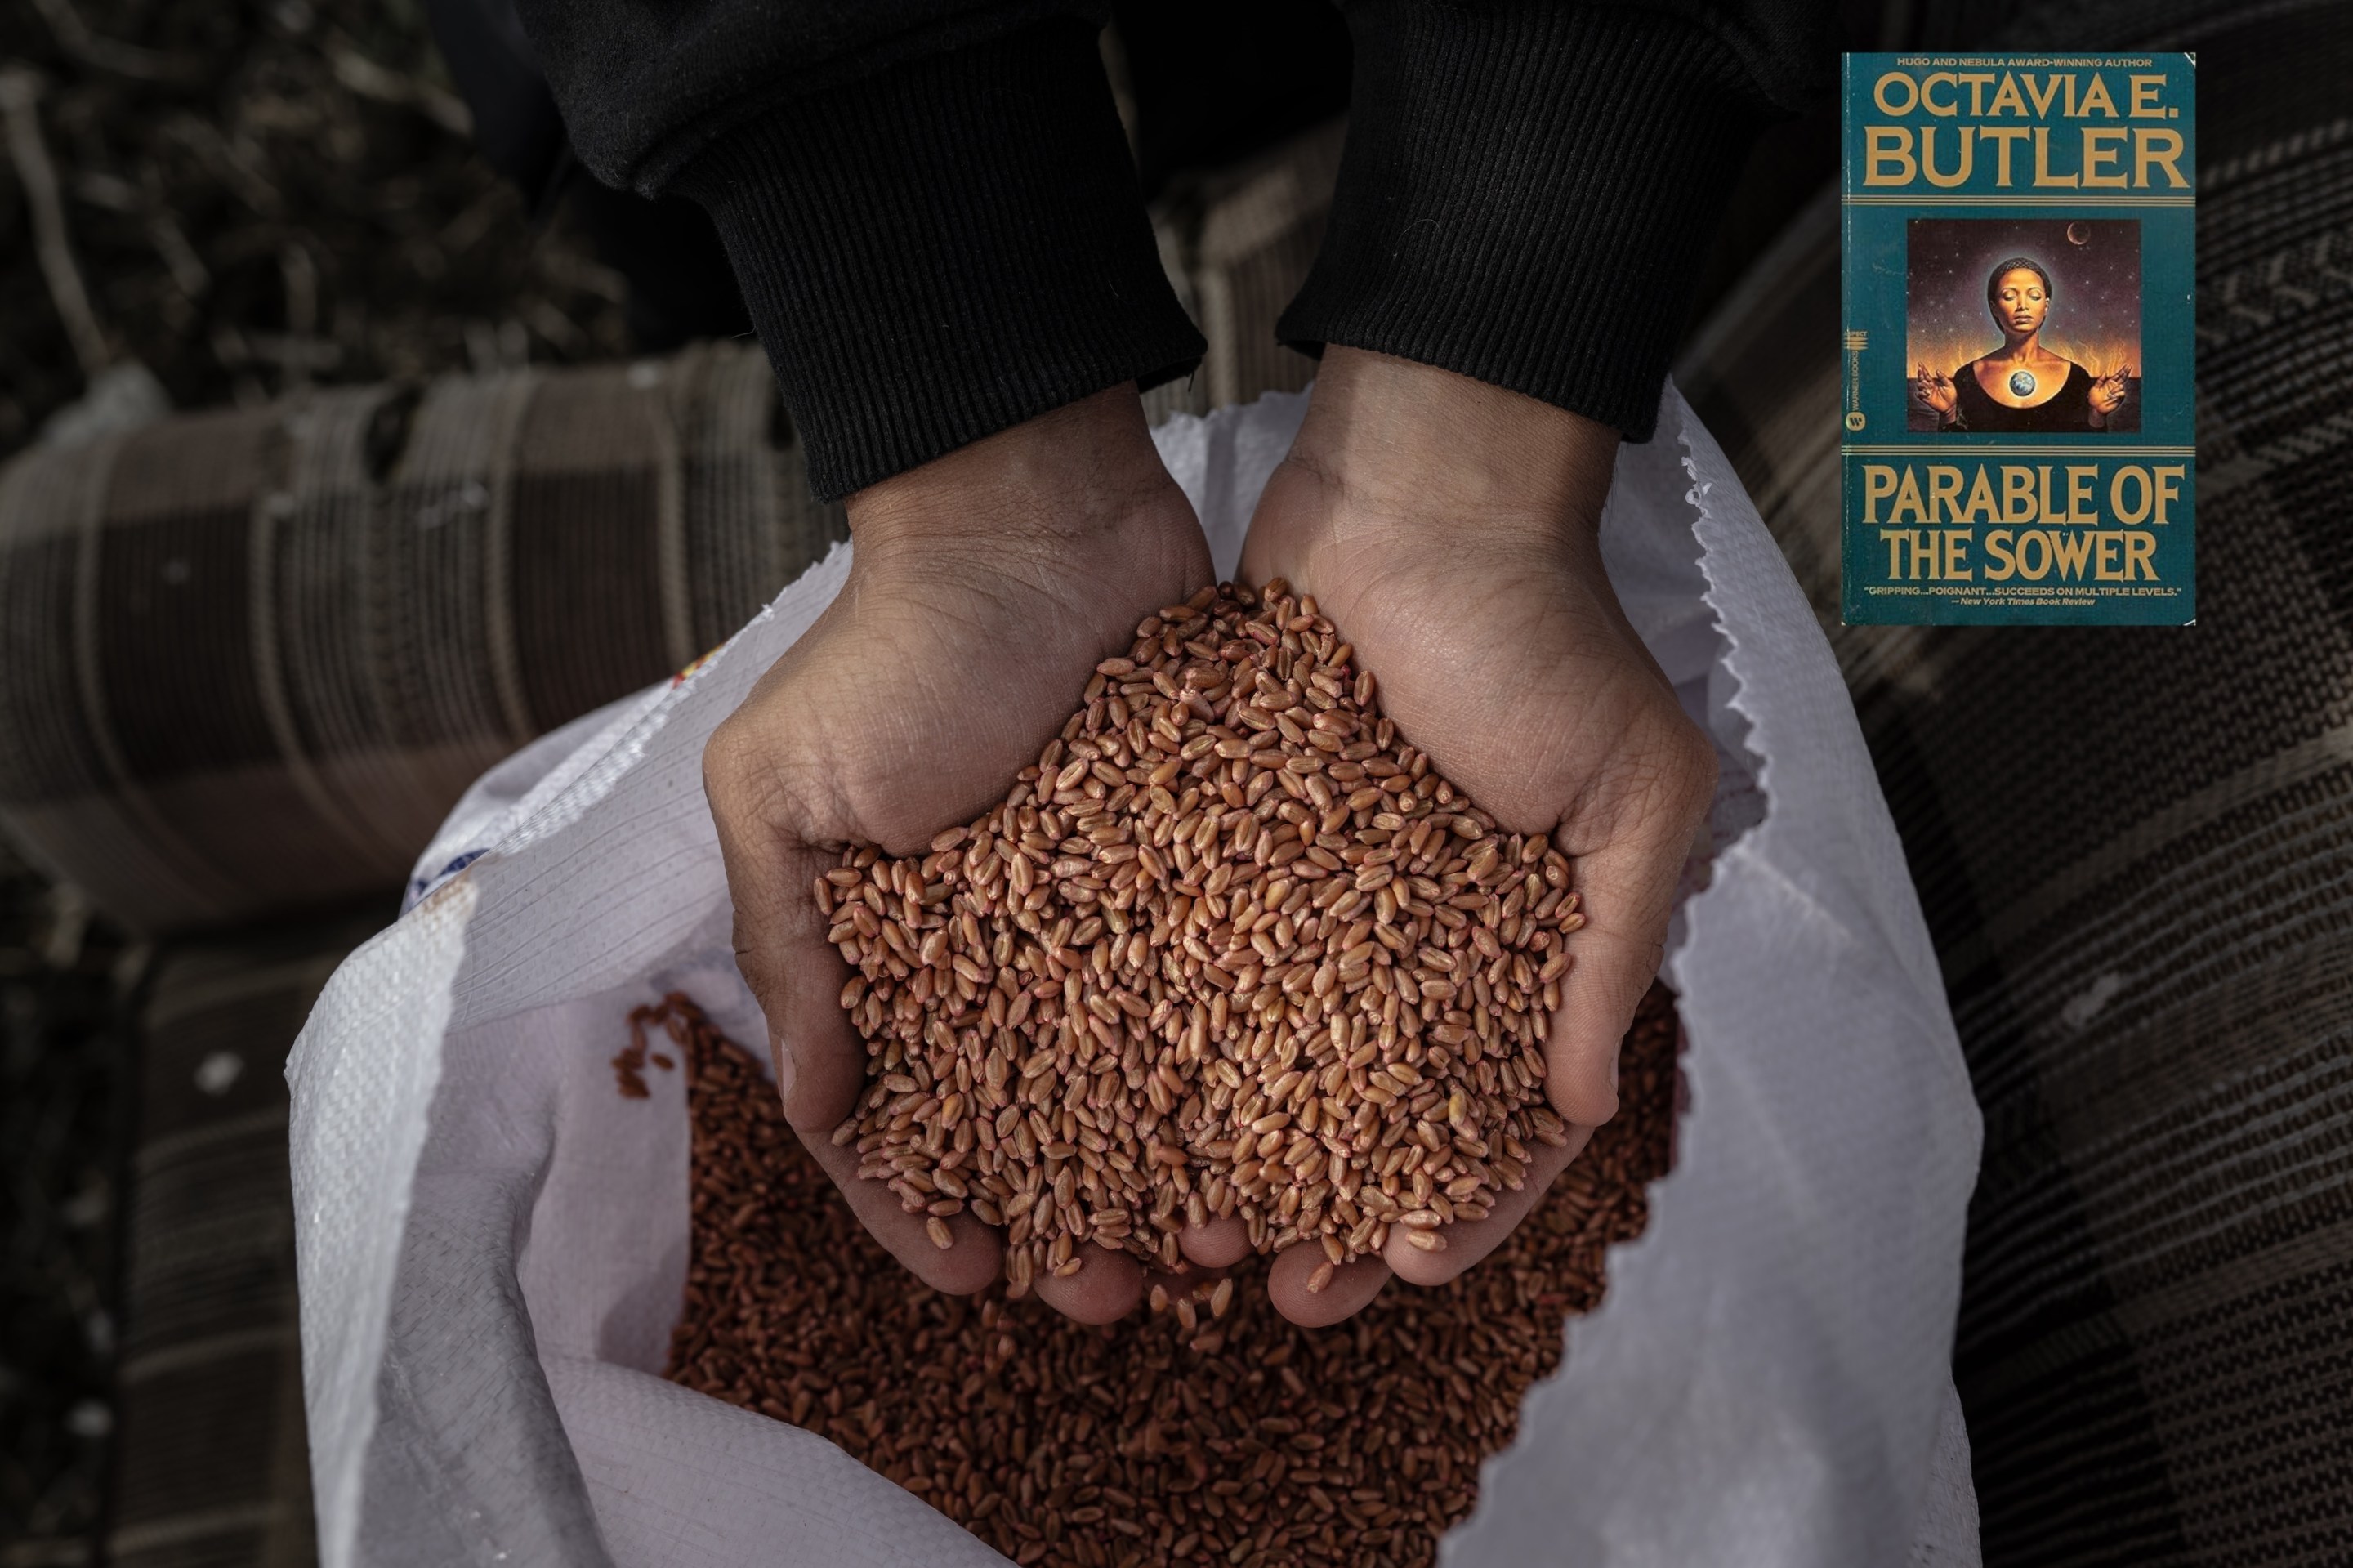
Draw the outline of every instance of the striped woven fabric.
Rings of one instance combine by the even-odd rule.
[[[135,1149],[131,1167],[123,1345],[115,1377],[119,1435],[103,1560],[120,1568],[303,1568],[316,1561],[303,1417],[293,1219],[287,1156],[288,1092],[282,1071],[288,1048],[332,969],[378,922],[365,917],[301,923],[221,942],[182,945],[160,964],[141,1012]]]
[[[2038,10],[2002,38],[1915,39],[1905,46],[2200,50],[2201,157],[2198,316],[2201,623],[2191,630],[1838,629],[1837,212],[1834,194],[1808,211],[1703,331],[1677,375],[1759,502],[1830,631],[1911,860],[1987,1121],[1983,1172],[1972,1215],[1956,1371],[1968,1421],[1989,1564],[2347,1563],[2353,1553],[2353,12],[2339,5],[2091,6],[2045,22]]]
[[[811,503],[766,362],[755,345],[721,344],[654,363],[318,393],[262,409],[183,416],[77,450],[33,450],[0,477],[0,822],[33,859],[125,923],[151,932],[210,927],[399,887],[413,856],[467,782],[525,739],[676,669],[723,639],[847,530],[839,510]]]

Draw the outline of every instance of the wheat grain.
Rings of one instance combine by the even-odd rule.
[[[985,1190],[1037,1271],[1072,1272],[1080,1245],[1103,1245],[1154,1264],[1174,1257],[1176,1233],[1213,1213],[1239,1215],[1262,1252],[1318,1241],[1335,1267],[1376,1245],[1366,1221],[1384,1204],[1424,1210],[1429,1192],[1480,1209],[1516,1177],[1491,1150],[1567,1137],[1543,1108],[1543,1040],[1579,915],[1568,862],[1540,836],[1503,833],[1377,712],[1375,683],[1314,603],[1276,580],[1261,593],[1228,585],[1145,620],[1129,653],[1099,662],[1078,711],[989,814],[934,836],[928,853],[899,860],[854,845],[812,887],[829,936],[857,970],[840,1001],[870,1053],[871,1084],[844,1128],[913,1212],[954,1213],[972,1193],[938,1184],[943,1170]],[[1391,1160],[1396,1126],[1409,1127],[1420,1154]]]

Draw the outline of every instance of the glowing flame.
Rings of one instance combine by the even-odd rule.
[[[1915,329],[1907,336],[1907,373],[1920,366],[1948,376],[1957,374],[1963,366],[2003,346],[2000,337],[1990,333],[1925,333]],[[2142,367],[2137,336],[2113,335],[2095,338],[2071,337],[2063,333],[2046,332],[2041,340],[2044,347],[2081,365],[2095,377],[2126,366],[2137,376]]]

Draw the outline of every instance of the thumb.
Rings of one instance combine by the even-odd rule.
[[[1573,881],[1587,924],[1567,939],[1571,965],[1562,977],[1560,1007],[1551,1016],[1546,1048],[1548,1099],[1556,1111],[1573,1126],[1593,1127],[1610,1119],[1618,1107],[1618,1062],[1621,1043],[1661,965],[1675,888],[1691,847],[1691,824],[1683,812],[1656,812],[1645,819],[1643,832],[1573,859]]]
[[[788,1120],[802,1133],[828,1134],[853,1108],[864,1080],[864,1054],[839,1000],[852,971],[827,938],[831,922],[819,903],[814,885],[839,861],[839,853],[809,844],[782,792],[753,774],[731,752],[723,728],[706,751],[703,774],[733,908],[733,945],[738,969],[765,1014],[777,1083]],[[837,895],[828,901],[846,912],[849,900]]]
[[[738,968],[765,1013],[785,1114],[807,1151],[824,1169],[867,1231],[904,1266],[935,1288],[955,1294],[976,1292],[997,1276],[1002,1256],[997,1240],[969,1211],[947,1221],[951,1240],[944,1246],[882,1182],[860,1178],[859,1152],[833,1141],[833,1134],[850,1116],[866,1081],[866,1055],[841,1001],[851,969],[827,937],[837,916],[852,913],[849,888],[816,892],[818,881],[839,864],[839,854],[812,843],[807,818],[768,765],[723,725],[704,754],[704,779],[734,907],[734,948]]]

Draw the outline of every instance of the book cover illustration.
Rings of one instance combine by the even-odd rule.
[[[1842,613],[1848,624],[2187,624],[2196,620],[2194,495],[2194,56],[1913,55],[1846,55],[1842,135]]]

